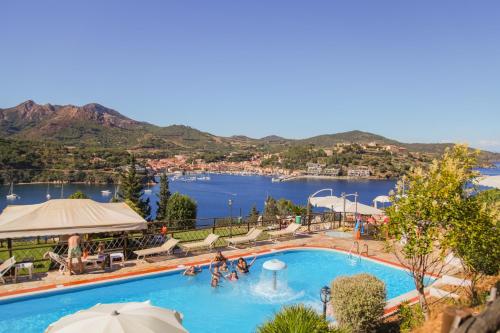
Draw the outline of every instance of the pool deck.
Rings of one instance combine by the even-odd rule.
[[[56,271],[40,274],[34,274],[33,279],[29,280],[25,277],[19,277],[17,283],[8,282],[4,285],[0,285],[0,300],[42,293],[46,291],[57,290],[85,285],[90,285],[110,281],[124,279],[163,272],[185,266],[194,265],[201,265],[209,263],[214,256],[214,252],[197,254],[185,256],[179,253],[174,255],[149,258],[148,262],[135,260],[126,261],[124,268],[115,263],[113,270],[105,271],[95,269],[79,275],[61,275]],[[258,242],[257,245],[240,249],[220,248],[224,255],[230,259],[268,253],[281,250],[300,248],[316,248],[333,249],[345,252],[349,251],[353,243],[353,239],[344,239],[328,237],[323,232],[314,234],[300,235],[295,239],[274,243],[267,241]],[[363,256],[381,263],[402,267],[393,253],[384,252],[384,242],[372,240],[359,240],[361,250],[366,243],[368,247],[368,256]],[[393,312],[398,305],[400,300],[390,300],[386,309],[386,313]],[[415,293],[404,295],[403,299],[415,301]]]

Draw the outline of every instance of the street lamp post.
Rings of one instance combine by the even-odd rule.
[[[331,298],[331,290],[328,286],[324,286],[320,291],[320,297],[321,301],[323,304],[323,317],[326,318],[326,315],[327,305]]]
[[[232,199],[229,199],[228,202],[230,213],[230,239],[232,236],[232,221],[233,223],[232,218],[232,203],[233,205]]]

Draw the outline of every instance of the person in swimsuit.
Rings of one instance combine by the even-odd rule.
[[[242,273],[249,273],[249,270],[251,266],[252,266],[256,259],[256,257],[254,257],[254,258],[250,264],[247,263],[245,259],[240,257],[238,260],[237,266],[236,266],[239,272]]]
[[[228,272],[229,270],[229,268],[227,264],[227,261],[223,261],[220,267],[219,268],[220,271],[223,272]]]
[[[227,258],[223,255],[221,251],[218,251],[213,261],[214,262],[217,264],[221,265],[222,263],[227,262]]]
[[[101,264],[101,267],[104,271],[107,260],[107,256],[105,253],[105,244],[102,242],[101,241],[98,245],[97,252],[97,256],[98,262],[102,263]]]
[[[82,251],[80,247],[80,236],[77,234],[72,234],[68,239],[68,263],[69,273],[71,276],[72,272],[72,259],[75,258],[77,259],[81,275],[84,271],[84,268],[82,260]]]
[[[226,276],[226,279],[230,281],[237,281],[239,278],[237,273],[236,270],[233,270],[231,273]]]
[[[188,276],[194,276],[200,273],[201,273],[202,269],[200,266],[190,266],[184,271],[183,275]]]
[[[211,286],[214,287],[214,288],[219,286],[220,279],[223,278],[225,279],[225,277],[220,273],[219,268],[216,264],[215,266],[209,268],[212,274],[211,282]]]

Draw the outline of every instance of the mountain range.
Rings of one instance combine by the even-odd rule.
[[[402,143],[376,134],[359,131],[354,131],[332,134],[327,134],[299,140],[289,139],[274,135],[256,139],[241,135],[237,135],[230,137],[224,137],[211,134],[183,125],[173,125],[162,127],[128,118],[117,111],[95,103],[87,104],[83,106],[67,105],[38,104],[30,99],[16,106],[0,110],[0,137],[11,139],[55,142],[77,146],[82,145],[114,148],[139,149],[169,149],[177,151],[190,150],[221,151],[228,151],[253,146],[269,146],[274,147],[294,145],[313,145],[319,147],[329,147],[341,142],[354,143],[364,143],[375,142],[381,144],[396,145],[404,147],[411,151],[439,153],[452,144],[414,144]],[[500,154],[494,154],[496,159]]]

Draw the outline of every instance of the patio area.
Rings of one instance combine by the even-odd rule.
[[[10,282],[0,286],[0,298],[3,298],[67,287],[101,282],[160,272],[191,265],[207,264],[214,256],[215,251],[197,252],[191,255],[186,255],[178,248],[172,255],[168,255],[149,257],[145,260],[126,260],[123,266],[115,263],[110,270],[104,271],[100,269],[89,269],[86,273],[77,275],[63,275],[56,271],[50,271],[46,273],[36,273],[31,280],[27,275],[18,277],[17,283]],[[336,249],[342,251],[349,252],[353,244],[353,239],[343,238],[334,238],[327,235],[323,232],[307,234],[300,234],[294,239],[282,241],[278,243],[265,240],[259,242],[254,246],[237,249],[221,247],[215,250],[221,250],[226,257],[233,259],[243,256],[266,253],[271,251],[290,248],[313,247]],[[385,252],[383,242],[374,240],[359,240],[360,250],[367,245],[369,258],[399,266],[397,259],[394,254]]]

